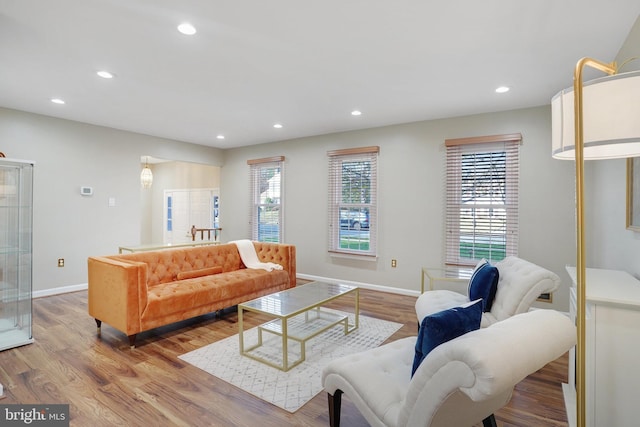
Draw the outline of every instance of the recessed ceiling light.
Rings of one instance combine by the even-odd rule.
[[[358,110],[355,110],[351,112],[351,115],[355,116],[359,116],[363,113],[362,112]]]
[[[273,127],[279,129],[283,127],[283,125],[279,123],[277,123],[273,125]]]
[[[100,70],[102,71],[97,71],[97,75],[105,79],[110,79],[114,77],[114,74],[110,73],[111,72],[104,70]]]
[[[220,140],[224,140],[225,138],[225,136],[220,134],[219,136],[218,134],[216,138]]]
[[[510,89],[509,87],[505,86],[500,86],[494,91],[497,93],[505,93],[509,91]]]
[[[59,104],[65,104],[65,101],[59,98],[52,98],[51,101],[52,103]]]
[[[193,35],[196,33],[196,29],[192,24],[188,23],[184,23],[180,24],[177,28],[180,33],[187,35]]]

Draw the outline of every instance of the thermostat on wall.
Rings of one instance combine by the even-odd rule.
[[[93,190],[92,187],[80,187],[80,194],[84,196],[90,196],[93,194]]]

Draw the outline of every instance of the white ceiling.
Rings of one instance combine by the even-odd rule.
[[[581,57],[588,56],[608,62],[614,59],[640,12],[640,0],[325,0],[321,1],[281,0],[0,0],[0,106],[215,147],[227,148],[348,130],[543,105],[558,91],[572,84],[573,67]],[[199,31],[192,37],[178,33],[175,26],[184,21],[190,21]],[[94,74],[104,68],[116,74],[115,79],[104,80]],[[510,92],[500,95],[493,91],[502,84],[512,87]],[[52,97],[64,98],[66,105],[51,104]],[[363,111],[359,118],[349,114],[354,108]],[[273,129],[275,122],[283,123],[283,129]]]

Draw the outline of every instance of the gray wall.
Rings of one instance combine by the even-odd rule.
[[[0,108],[0,150],[12,157],[36,161],[34,229],[34,289],[42,291],[86,283],[86,256],[114,253],[119,245],[140,243],[145,204],[139,184],[140,156],[145,155],[220,166],[221,220],[224,241],[248,237],[248,159],[285,155],[285,240],[298,246],[298,271],[303,274],[388,287],[406,292],[419,290],[421,267],[441,265],[443,248],[443,189],[444,139],[451,138],[517,132],[522,132],[520,209],[521,213],[519,251],[521,256],[557,272],[563,278],[563,287],[554,297],[553,307],[567,311],[569,281],[563,266],[575,263],[574,182],[573,162],[554,161],[550,155],[550,110],[546,106],[507,112],[422,122],[279,142],[225,151],[116,130]],[[377,262],[330,258],[327,254],[327,184],[327,150],[378,144],[381,148],[379,180],[379,257]],[[607,179],[597,181],[607,199],[587,221],[596,222],[590,239],[600,239],[591,253],[601,265],[632,270],[640,257],[639,236],[624,229],[624,161],[607,161],[598,166]],[[94,197],[80,197],[79,186],[94,187]],[[66,268],[57,268],[57,258],[65,258]],[[108,207],[108,197],[116,197],[116,207]],[[398,259],[398,268],[390,268],[390,259]],[[589,164],[588,172],[599,173]]]
[[[415,123],[279,142],[225,151],[111,129],[0,108],[0,149],[10,157],[36,160],[34,231],[34,289],[44,291],[86,283],[86,256],[115,253],[119,245],[140,243],[146,205],[139,185],[140,157],[144,155],[220,166],[221,220],[224,241],[248,237],[248,159],[285,155],[285,240],[298,246],[298,270],[301,274],[376,285],[410,293],[419,290],[421,267],[441,265],[443,248],[443,191],[444,139],[451,138],[517,132],[522,132],[520,200],[521,220],[520,255],[558,273],[564,279],[563,288],[554,296],[553,307],[568,310],[568,279],[563,267],[574,262],[573,163],[552,160],[550,154],[550,110],[547,106],[508,112]],[[330,258],[327,254],[327,150],[378,144],[381,148],[379,179],[379,257],[377,262]],[[85,185],[94,187],[94,197],[80,197],[79,187]],[[57,268],[57,258],[65,258],[67,267]],[[108,207],[108,197],[116,197],[116,207]],[[398,268],[390,268],[390,259],[398,259]]]
[[[568,311],[568,293],[569,279],[564,267],[574,262],[575,254],[573,163],[556,161],[551,158],[550,133],[550,106],[443,120],[429,121],[313,137],[227,150],[221,176],[221,222],[225,240],[249,237],[248,216],[249,197],[247,160],[280,155],[285,155],[285,240],[297,246],[298,270],[301,274],[389,287],[403,292],[418,291],[420,287],[420,274],[422,266],[437,266],[443,263],[444,139],[518,132],[523,134],[520,169],[520,256],[555,271],[563,280],[563,287],[554,297],[552,307]],[[370,145],[380,145],[379,168],[379,233],[377,262],[332,258],[327,252],[327,150]],[[398,259],[397,268],[391,268],[391,259]],[[547,309],[550,304],[538,303]]]
[[[34,289],[42,295],[57,288],[87,284],[87,256],[117,253],[118,245],[140,243],[143,205],[139,180],[141,155],[147,155],[162,158],[221,166],[223,154],[217,149],[65,120],[0,108],[0,150],[8,157],[35,161],[34,218],[33,243]],[[80,186],[93,186],[94,196],[84,197],[79,194]],[[65,258],[65,268],[57,268],[57,258]],[[108,207],[108,197],[115,197],[116,207]]]

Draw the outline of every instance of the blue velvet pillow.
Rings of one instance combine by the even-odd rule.
[[[474,271],[469,282],[468,293],[469,300],[473,301],[477,299],[483,299],[483,312],[490,312],[496,294],[499,276],[499,273],[497,267],[493,266],[485,260],[479,264]]]
[[[469,332],[480,328],[483,304],[481,300],[477,300],[470,303],[432,314],[424,318],[420,326],[415,348],[415,353],[411,377],[414,374],[420,364],[429,353],[439,345]]]

